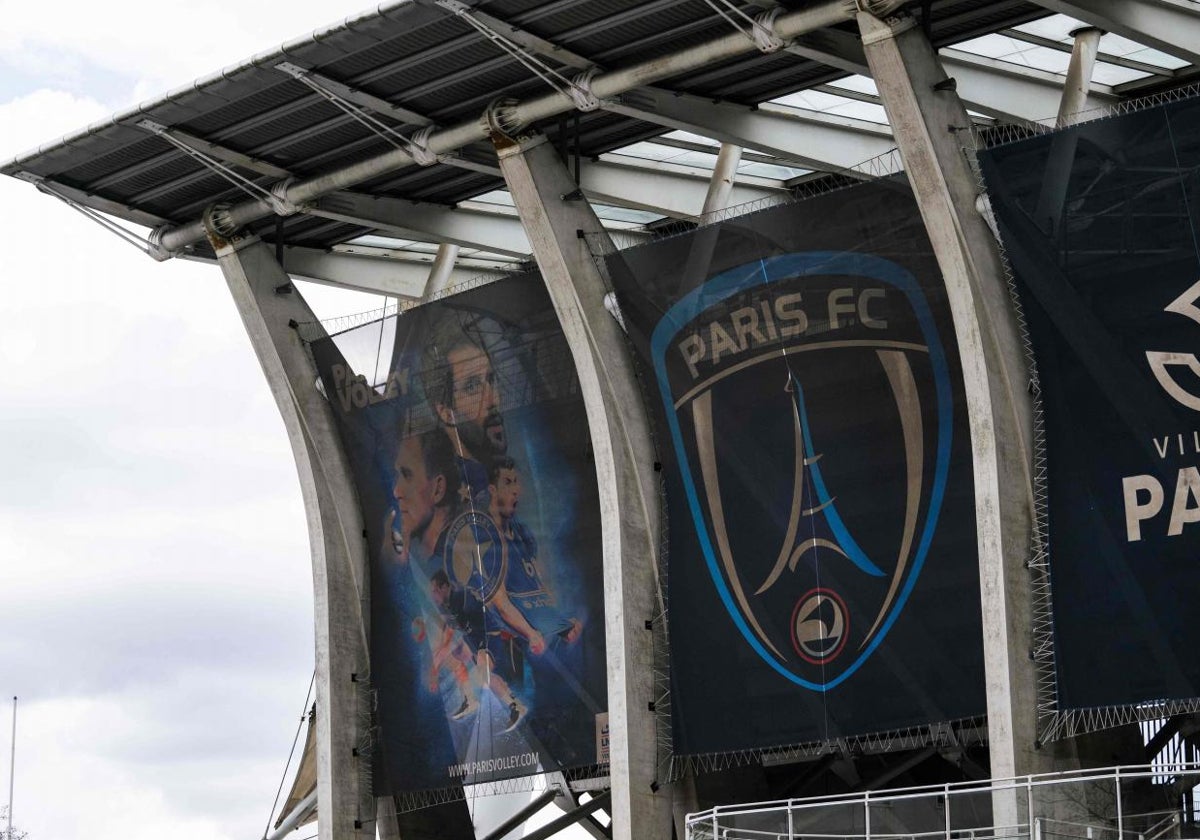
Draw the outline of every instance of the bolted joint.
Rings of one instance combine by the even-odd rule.
[[[844,0],[843,8],[848,17],[853,17],[857,14],[862,13],[868,14],[881,19],[890,15],[902,6],[906,0]]]
[[[510,97],[500,97],[489,103],[481,118],[481,124],[498,147],[502,145],[516,145],[515,136],[523,126],[518,117],[517,112],[518,100]]]
[[[223,202],[213,204],[206,208],[202,216],[202,221],[208,240],[218,255],[224,252],[235,250],[248,243],[251,239],[234,221],[231,215],[231,205]]]
[[[164,224],[152,230],[147,238],[148,244],[148,251],[151,257],[157,261],[162,262],[173,258],[174,254],[162,246],[162,239],[166,231],[170,228],[170,224]]]
[[[582,112],[591,112],[601,107],[602,102],[592,90],[592,81],[599,72],[599,68],[593,67],[574,77],[567,91],[576,109]]]
[[[430,150],[428,144],[430,139],[437,126],[429,125],[414,133],[408,145],[408,151],[418,165],[423,167],[430,166],[439,162],[440,158],[437,154]]]
[[[907,13],[901,12],[893,16],[889,16],[888,12],[876,11],[860,8],[857,13],[857,17],[861,34],[861,43],[865,47],[885,41],[893,39],[902,34],[917,27],[917,20]],[[877,5],[882,6],[887,4],[878,4],[872,3],[867,0],[855,0],[856,4],[868,6]],[[871,24],[869,28],[864,28],[864,18]]]
[[[290,177],[271,185],[269,202],[273,211],[277,216],[284,217],[293,215],[299,212],[301,208],[290,200],[287,195],[288,190],[297,179]]]
[[[775,21],[784,8],[780,6],[776,6],[756,16],[752,29],[752,36],[756,46],[763,54],[770,54],[776,52],[785,46],[785,42],[776,32],[774,28]]]

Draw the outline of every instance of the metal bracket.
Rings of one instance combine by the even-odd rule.
[[[309,69],[300,66],[289,62],[283,62],[274,66],[274,68],[295,78],[299,78],[306,75],[310,72]]]
[[[216,204],[210,204],[204,211],[203,221],[205,233],[209,234],[209,240],[219,239],[225,242],[231,241],[238,232],[238,228],[229,214],[232,205],[221,202]]]
[[[153,133],[161,135],[167,133],[168,129],[165,125],[149,119],[143,119],[136,124],[137,126]]]
[[[409,152],[417,164],[424,167],[439,163],[440,157],[428,148],[428,143],[437,126],[431,125],[419,130],[412,135],[409,147]]]
[[[845,0],[844,7],[850,14],[865,13],[881,19],[889,15],[898,9],[904,4],[905,0]]]
[[[481,122],[483,126],[493,138],[506,139],[515,143],[515,136],[522,126],[516,115],[516,107],[520,101],[510,97],[500,97],[489,103],[482,116]]]
[[[876,31],[862,34],[861,41],[864,47],[884,41],[890,40],[907,31],[918,27],[916,19],[908,15],[900,15],[884,18],[876,13],[869,10],[864,13],[880,20],[882,26]],[[863,0],[855,0],[860,3]]]
[[[149,255],[157,261],[162,262],[172,258],[174,254],[166,249],[162,245],[162,238],[171,225],[167,224],[153,229],[147,237]]]
[[[774,22],[782,11],[782,7],[776,6],[758,15],[754,20],[751,33],[755,44],[762,53],[769,54],[776,52],[785,46],[785,41],[774,31]]]
[[[599,68],[594,67],[573,78],[567,92],[575,106],[581,112],[590,112],[601,108],[601,101],[592,90],[592,81],[599,72]]]
[[[287,194],[288,190],[296,180],[293,176],[273,184],[270,189],[270,198],[267,199],[276,215],[281,217],[294,215],[299,212],[302,208],[288,199]]]

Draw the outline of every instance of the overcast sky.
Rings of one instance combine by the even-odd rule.
[[[11,696],[19,695],[14,816],[32,840],[253,840],[261,836],[302,708],[313,665],[310,560],[301,499],[285,431],[217,267],[175,260],[159,265],[71,209],[16,179],[0,178],[0,697],[1,805],[7,788]],[[361,0],[291,0],[287,4],[200,0],[115,0],[111,3],[0,1],[0,161],[361,9]],[[380,299],[304,287],[321,317],[376,308]]]

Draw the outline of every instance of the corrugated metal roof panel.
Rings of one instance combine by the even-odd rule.
[[[193,217],[214,200],[243,198],[240,190],[133,124],[146,117],[269,161],[294,173],[311,175],[366,159],[390,148],[390,144],[296,81],[273,68],[286,59],[425,115],[443,126],[476,119],[489,101],[501,96],[527,98],[547,93],[548,84],[450,12],[430,2],[412,2],[370,14],[294,42],[222,74],[214,74],[155,103],[119,114],[122,124],[102,124],[36,154],[18,166],[170,218]],[[474,4],[482,10],[611,68],[678,51],[733,31],[704,0],[486,0]],[[790,54],[752,52],[664,84],[670,89],[753,103],[843,77],[840,70]],[[932,0],[933,41],[941,46],[1048,14],[1043,8],[1020,0]],[[438,165],[396,171],[357,188],[449,205],[497,187],[500,182],[492,175]],[[585,158],[663,133],[664,128],[608,112],[594,112],[579,116],[580,152]],[[284,232],[324,246],[363,232],[360,227],[289,218]],[[574,144],[574,120],[564,130],[569,148]],[[557,138],[558,120],[542,128]],[[560,64],[551,56],[540,59],[555,67]],[[562,76],[573,77],[579,70],[563,69]],[[273,233],[273,224],[255,225]]]

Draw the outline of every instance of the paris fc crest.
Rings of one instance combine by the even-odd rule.
[[[863,253],[807,252],[777,256],[728,270],[683,297],[664,314],[652,334],[651,352],[674,455],[703,560],[721,601],[747,645],[772,668],[799,686],[825,692],[845,682],[877,651],[901,615],[922,573],[932,574],[929,552],[944,500],[950,462],[953,410],[951,378],[941,340],[919,283],[898,264]]]

